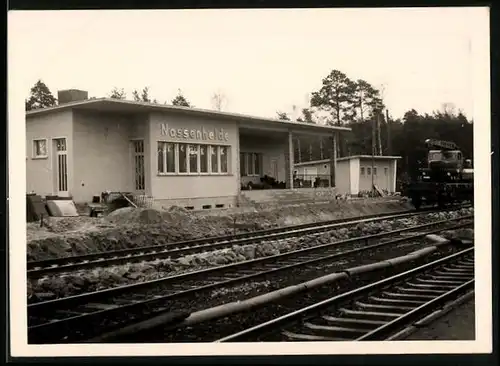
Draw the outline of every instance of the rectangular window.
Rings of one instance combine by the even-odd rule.
[[[48,153],[47,152],[47,140],[45,139],[38,139],[33,141],[33,156],[36,158],[47,157]]]
[[[365,175],[365,168],[363,167],[360,168],[361,175]]]
[[[240,153],[240,175],[242,176],[246,176],[247,174],[246,154],[244,153]]]
[[[157,152],[158,156],[157,159],[158,169],[158,173],[162,174],[165,173],[175,173],[175,145],[172,143],[158,142],[158,148]]]
[[[223,173],[227,173],[228,171],[228,148],[225,146],[221,146],[219,147],[220,151],[220,160],[221,172]]]
[[[242,176],[260,176],[262,173],[261,162],[261,158],[262,154],[258,153],[240,153],[240,167]]]
[[[384,175],[387,176],[388,174],[388,168],[386,168],[388,167],[384,168]]]
[[[178,144],[179,146],[179,173],[187,173],[188,155],[188,145],[186,144]]]
[[[260,159],[260,154],[253,154],[254,160],[254,174],[261,176]]]
[[[166,144],[162,142],[158,142],[157,157],[158,173],[165,173],[166,171],[165,150],[164,152],[165,146]]]
[[[200,172],[203,173],[208,173],[208,161],[209,161],[208,157],[207,146],[205,145],[200,145]]]
[[[210,146],[211,158],[211,172],[213,173],[217,173],[219,172],[218,163],[218,148],[219,147],[211,145],[213,146]]]
[[[189,145],[189,165],[190,173],[198,173],[198,150],[199,146],[197,145]]]
[[[212,173],[216,174],[221,173],[229,173],[230,155],[230,148],[226,146],[195,144],[175,143],[171,143],[159,141],[157,149],[157,166],[158,174],[173,173],[192,173],[194,174],[203,173],[207,174]],[[248,159],[243,159],[245,166],[241,169],[245,169],[248,165]],[[260,162],[256,165],[260,168]],[[138,150],[136,146],[136,155]]]
[[[254,164],[253,153],[246,153],[247,163],[248,164],[247,173],[248,176],[253,176],[255,173]]]
[[[373,175],[377,175],[377,169],[375,166],[373,169]]]
[[[371,169],[369,166],[367,169],[367,175],[371,175]]]
[[[175,173],[176,169],[175,165],[176,161],[176,157],[175,146],[173,143],[166,143],[166,157],[167,167],[166,171],[169,173]]]

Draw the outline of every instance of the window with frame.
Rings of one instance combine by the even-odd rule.
[[[387,177],[388,173],[388,169],[386,166],[384,169],[384,175],[386,175]]]
[[[240,154],[240,161],[241,159],[240,166],[241,170],[240,174],[243,176],[258,176],[262,175],[261,161],[262,153],[250,153],[246,152]]]
[[[203,173],[208,173],[209,160],[208,149],[206,145],[200,145],[200,172]]]
[[[211,145],[210,148],[210,152],[211,152],[210,156],[211,162],[211,172],[213,173],[217,173],[219,172],[218,155],[218,146],[215,146]]]
[[[198,155],[199,149],[198,145],[189,145],[189,169],[190,173],[198,173]]]
[[[162,142],[158,142],[158,173],[162,174],[167,173],[175,173],[175,163],[176,162],[175,155],[175,145],[172,143]]]
[[[361,175],[365,175],[365,168],[363,167],[361,167],[360,170]]]
[[[223,173],[227,173],[228,171],[228,148],[225,146],[219,146],[220,156],[220,172]]]
[[[33,157],[36,158],[43,158],[48,156],[47,147],[47,139],[37,139],[33,140]]]
[[[369,166],[367,169],[367,175],[371,175],[371,169]]]
[[[178,144],[179,148],[179,173],[187,173],[188,161],[188,144]]]
[[[375,166],[373,169],[373,175],[377,175],[377,169]]]
[[[175,143],[158,141],[157,155],[157,168],[158,174],[220,174],[229,173],[230,155],[230,146],[199,144],[195,144]]]

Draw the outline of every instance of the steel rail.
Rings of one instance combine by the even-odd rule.
[[[463,218],[430,223],[380,234],[345,240],[262,258],[247,261],[164,278],[157,280],[129,285],[28,305],[28,316],[33,319],[28,329],[32,339],[37,340],[49,339],[61,333],[61,327],[69,331],[81,327],[92,326],[92,319],[102,319],[121,318],[125,312],[140,312],[148,316],[167,310],[170,306],[170,301],[204,291],[227,287],[278,271],[282,271],[351,255],[368,250],[421,238],[430,233],[471,225],[472,222],[463,223],[455,226],[435,229],[427,232],[374,244],[368,245],[369,240],[385,238],[398,233],[452,223]],[[366,242],[366,246],[338,253],[338,246],[344,244],[352,244],[356,242]]]
[[[263,341],[273,335],[295,341],[356,341],[386,339],[397,330],[434,310],[474,286],[473,248],[469,248],[413,269],[341,294],[252,327],[216,340],[215,343],[228,342]]]
[[[73,256],[37,261],[27,262],[27,274],[29,278],[37,278],[47,275],[84,269],[115,265],[165,258],[175,258],[200,251],[215,250],[232,246],[279,239],[338,229],[342,227],[365,223],[396,219],[428,214],[434,212],[442,212],[442,210],[395,213],[384,215],[371,215],[361,218],[342,219],[325,222],[313,223],[281,228],[276,228],[231,236],[215,237],[150,246],[101,252],[77,256]]]

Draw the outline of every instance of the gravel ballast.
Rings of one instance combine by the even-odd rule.
[[[212,342],[218,339],[283,315],[339,294],[396,274],[452,254],[456,249],[449,247],[432,254],[419,261],[374,273],[365,274],[346,281],[342,281],[331,284],[324,285],[306,292],[300,293],[249,311],[231,315],[223,318],[205,322],[189,327],[182,327],[175,329],[167,327],[160,327],[126,337],[113,340],[113,342],[123,343],[138,342],[156,343],[169,342]],[[198,297],[198,299],[193,299],[175,303],[175,307],[193,308],[204,309],[221,303],[211,299]],[[288,281],[277,276],[268,279],[272,285],[262,292],[269,292],[277,288],[306,281],[309,276],[295,277],[296,281]],[[224,303],[245,299],[258,295],[258,291],[248,291],[244,295],[234,296],[230,293],[225,294]],[[363,263],[372,263],[385,259],[382,255],[375,260]],[[313,278],[326,274],[319,269]],[[278,281],[282,286],[273,284]],[[347,265],[343,268],[348,268],[353,266]],[[389,258],[397,257],[393,255]],[[330,273],[335,271],[326,271]]]
[[[343,240],[350,238],[368,235],[400,229],[434,221],[439,221],[471,214],[471,210],[465,209],[459,211],[435,213],[396,220],[385,220],[380,222],[359,224],[353,227],[339,229],[328,232],[296,238],[285,239],[257,244],[252,244],[240,246],[236,245],[230,248],[194,254],[174,259],[159,259],[154,261],[98,268],[54,276],[47,276],[37,279],[28,279],[28,297],[34,300],[59,298],[134,283],[148,281],[207,268],[270,256],[291,251]],[[351,249],[357,248],[357,244],[350,244]]]

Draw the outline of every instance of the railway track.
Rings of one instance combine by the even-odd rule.
[[[88,339],[102,332],[123,327],[126,324],[149,318],[159,313],[182,309],[180,300],[194,295],[253,281],[273,273],[311,266],[326,265],[339,259],[382,248],[420,240],[427,234],[472,225],[473,221],[457,224],[457,221],[472,219],[473,215],[449,220],[434,222],[384,233],[345,240],[302,249],[276,255],[223,266],[215,267],[150,281],[37,303],[28,305],[28,337],[30,343],[44,343],[73,342]],[[411,231],[418,231],[414,236],[400,235]],[[177,314],[181,317],[189,315],[185,310]],[[422,244],[418,241],[414,246]],[[408,246],[407,251],[413,250]]]
[[[215,250],[240,245],[288,238],[334,230],[342,227],[386,220],[406,218],[419,215],[444,211],[431,208],[431,209],[381,215],[371,215],[358,219],[349,218],[317,223],[311,223],[289,227],[284,227],[227,236],[207,238],[145,247],[108,251],[78,256],[74,256],[51,259],[40,261],[27,261],[27,272],[28,278],[39,278],[43,276],[85,269],[167,258],[175,258],[202,251]],[[465,208],[470,206],[458,206],[458,208]],[[446,211],[451,210],[447,207]]]
[[[358,341],[393,340],[408,335],[408,326],[424,324],[442,307],[447,303],[458,298],[465,293],[471,293],[474,288],[474,248],[470,248],[411,270],[339,295],[220,339],[215,342],[318,341]]]

